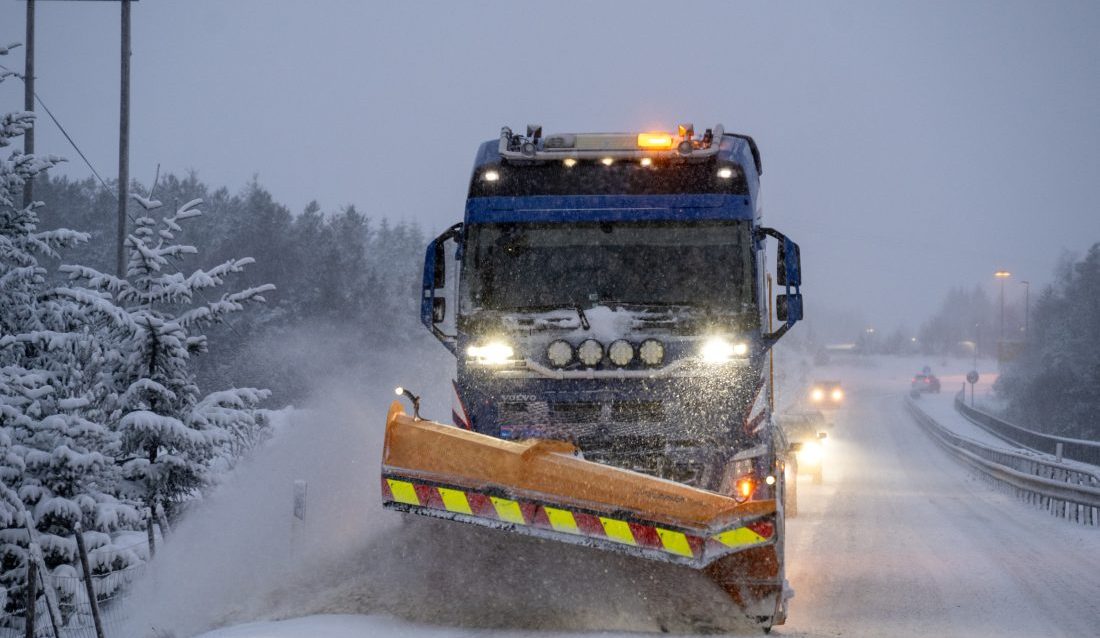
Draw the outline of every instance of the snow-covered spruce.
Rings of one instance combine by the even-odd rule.
[[[73,528],[78,522],[85,528],[95,571],[106,571],[130,565],[140,559],[114,550],[112,535],[141,525],[137,510],[117,498],[121,475],[112,455],[118,450],[118,436],[110,430],[101,405],[113,392],[109,378],[102,375],[109,348],[87,309],[56,294],[48,281],[46,263],[59,259],[61,250],[88,239],[86,234],[64,229],[39,231],[39,201],[22,206],[23,184],[62,160],[52,156],[34,156],[14,151],[0,162],[0,587],[5,593],[0,623],[16,622],[9,613],[22,604],[30,539],[26,526],[33,528],[49,569],[56,574],[74,569]],[[32,113],[11,113],[0,117],[0,147],[8,147],[34,123]]]
[[[194,199],[158,221],[147,215],[136,218],[134,231],[127,237],[127,277],[121,278],[81,266],[63,266],[72,286],[58,293],[97,312],[116,334],[119,357],[112,375],[118,389],[112,411],[112,424],[120,439],[119,460],[125,482],[124,496],[141,502],[146,513],[162,508],[169,512],[194,496],[210,481],[210,468],[241,454],[261,437],[267,423],[257,415],[257,404],[268,396],[267,390],[235,388],[202,395],[195,381],[191,357],[206,351],[207,343],[201,328],[243,309],[247,303],[264,301],[262,294],[274,287],[263,285],[208,297],[254,260],[247,258],[230,260],[212,268],[185,275],[173,267],[180,257],[197,253],[197,248],[176,241],[182,223],[201,214]],[[149,212],[159,209],[159,202],[143,199],[138,201]]]

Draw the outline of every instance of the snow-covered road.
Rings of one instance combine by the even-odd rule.
[[[884,360],[814,372],[817,377],[842,379],[848,392],[847,406],[836,414],[828,442],[824,485],[815,486],[804,476],[800,482],[800,516],[788,522],[787,575],[795,591],[788,624],[775,629],[774,636],[1092,636],[1100,631],[1100,529],[1079,526],[1045,514],[991,488],[941,451],[904,411],[903,402],[913,363]],[[273,578],[268,574],[251,589],[235,588],[232,604],[212,595],[202,610],[209,622],[228,625],[255,620],[274,620],[318,614],[352,614],[358,617],[268,623],[213,632],[211,637],[304,636],[347,627],[347,635],[498,636],[540,631],[551,634],[722,633],[759,635],[759,631],[724,617],[725,599],[708,581],[690,570],[483,529],[431,520],[404,520],[399,514],[377,511],[376,461],[360,462],[352,477],[329,466],[329,480],[357,480],[367,487],[347,491],[335,505],[349,508],[339,533],[325,539],[336,546]],[[350,440],[365,449],[330,449],[330,462],[376,452],[374,436]],[[945,394],[922,397],[921,404],[948,418],[951,384],[945,381]],[[259,506],[245,516],[266,516]],[[320,503],[328,517],[339,511]],[[269,490],[270,478],[257,482]]]
[[[1100,530],[1065,522],[1030,507],[980,481],[934,445],[903,410],[903,393],[883,394],[867,386],[850,393],[849,408],[839,415],[830,441],[828,474],[824,486],[802,485],[800,516],[788,525],[788,576],[797,593],[784,634],[812,636],[1093,636],[1100,631]],[[951,400],[949,394],[924,396],[919,403],[940,405]]]

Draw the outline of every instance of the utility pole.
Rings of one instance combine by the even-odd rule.
[[[126,219],[127,213],[129,170],[129,117],[130,95],[131,23],[130,0],[121,0],[121,65],[120,98],[119,161],[118,195],[117,244],[116,275],[121,278],[126,276],[125,250],[124,246],[127,229]]]
[[[27,0],[26,11],[26,31],[25,40],[26,52],[25,57],[24,82],[25,91],[24,100],[24,111],[34,112],[34,76],[35,24],[34,20],[35,14],[35,7],[34,0]],[[34,153],[34,137],[35,127],[32,126],[24,132],[24,153],[29,155]],[[33,199],[33,178],[29,178],[23,185],[23,208],[29,207]]]

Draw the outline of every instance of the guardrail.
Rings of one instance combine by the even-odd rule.
[[[1038,506],[1052,514],[1074,522],[1093,526],[1100,525],[1100,472],[1072,467],[1025,453],[992,448],[957,434],[937,422],[921,410],[912,400],[906,398],[906,406],[913,417],[933,439],[954,456],[973,468],[996,485],[1012,493],[1023,500]]]
[[[966,405],[961,392],[955,396],[955,409],[972,422],[993,434],[1012,443],[1040,452],[1100,466],[1100,442],[1091,441],[1054,436],[1038,432],[1010,423],[981,410]]]

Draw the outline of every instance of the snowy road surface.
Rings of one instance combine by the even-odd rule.
[[[885,361],[859,367],[837,366],[827,374],[844,380],[849,405],[836,414],[828,442],[824,485],[813,486],[805,476],[800,482],[799,516],[788,523],[787,576],[796,592],[787,625],[775,628],[773,636],[1094,636],[1100,628],[1100,529],[1066,523],[1002,494],[968,472],[933,444],[904,411],[902,402],[912,370],[910,364]],[[369,510],[378,503],[373,481],[365,484],[371,501],[348,511],[366,521],[364,537],[276,578],[271,585],[237,593],[232,606],[203,610],[219,625],[323,614],[352,614],[360,617],[317,618],[212,631],[210,638],[316,635],[322,625],[326,635],[498,636],[538,631],[552,634],[727,633],[759,636],[761,632],[723,617],[723,596],[701,577],[685,569],[433,520],[403,520],[397,515]],[[930,403],[950,400],[947,394],[922,398]],[[180,624],[180,635],[203,629]],[[377,469],[363,464],[364,481]],[[353,537],[362,530],[345,523]]]

